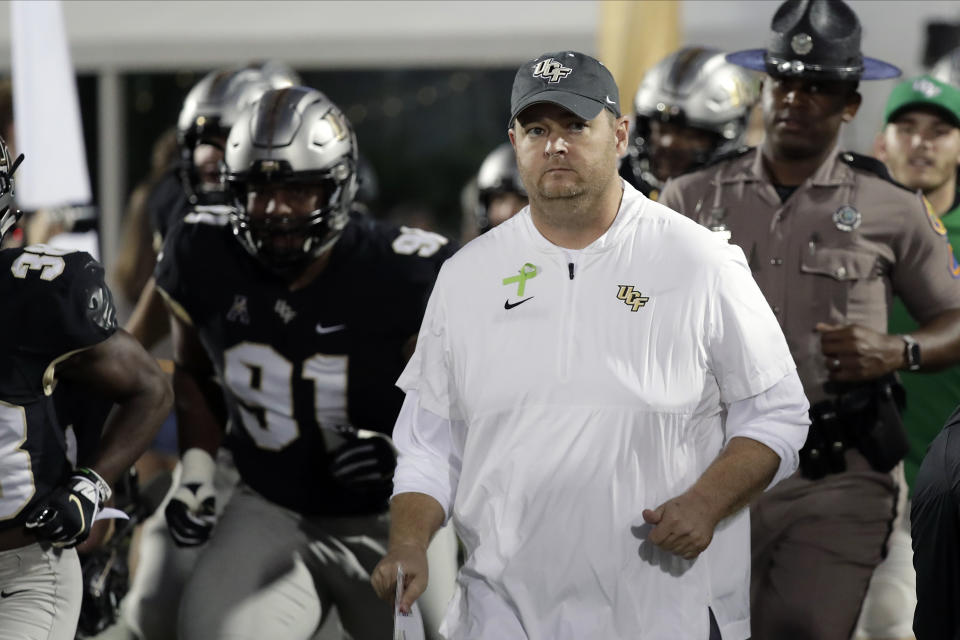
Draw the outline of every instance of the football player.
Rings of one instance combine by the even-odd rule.
[[[473,193],[466,201],[462,240],[465,242],[485,232],[512,217],[528,203],[527,193],[519,177],[514,150],[509,143],[503,143],[489,153],[482,163],[472,186]]]
[[[340,110],[320,92],[303,86],[269,91],[232,126],[225,150],[226,180],[236,200],[226,219],[189,215],[168,236],[155,276],[171,312],[175,358],[174,381],[183,473],[165,512],[173,538],[184,545],[206,544],[183,593],[178,623],[180,639],[309,638],[334,606],[345,630],[356,640],[387,637],[392,627],[391,612],[377,602],[368,574],[384,552],[395,455],[389,436],[404,396],[394,385],[412,349],[428,296],[441,263],[454,249],[444,236],[406,227],[390,227],[351,211],[357,188],[357,144],[351,125]],[[231,452],[241,479],[219,518],[213,484],[215,453],[222,442]],[[225,398],[230,427],[226,434],[214,407]]]
[[[196,206],[208,208],[215,213],[224,213],[228,198],[220,174],[224,146],[228,132],[240,113],[269,88],[279,88],[300,83],[296,72],[280,62],[269,62],[216,70],[209,73],[192,88],[185,99],[177,121],[177,139],[180,152],[179,170],[161,183],[148,198],[148,205],[155,247],[158,251],[169,228]],[[155,283],[151,278],[144,288],[126,328],[149,349],[166,336],[169,329],[161,298],[155,289]]]
[[[757,81],[745,70],[726,61],[722,52],[704,47],[685,47],[666,57],[645,74],[634,100],[635,118],[627,155],[622,160],[620,174],[645,195],[655,200],[668,179],[683,174],[743,145],[750,113],[759,96]]]
[[[147,447],[173,403],[169,382],[146,351],[128,333],[117,329],[112,296],[103,279],[103,269],[89,254],[37,245],[0,251],[0,363],[0,639],[69,640],[75,635],[82,597],[81,571],[75,547],[87,537],[103,504],[111,497],[111,486]],[[68,449],[76,450],[55,410],[52,392],[60,380],[86,392],[89,406],[104,398],[116,404],[105,423],[95,422],[97,433],[76,433],[79,443],[94,442],[94,446],[79,448],[79,467],[68,460]],[[19,214],[13,206],[13,173],[23,156],[12,164],[5,143],[0,139],[0,239],[16,222]],[[88,421],[77,419],[74,426]]]
[[[151,196],[150,213],[158,252],[167,232],[189,212],[204,219],[216,220],[228,210],[230,202],[220,175],[224,147],[230,128],[243,110],[249,107],[266,89],[290,86],[300,81],[295,72],[281,62],[269,61],[264,63],[221,69],[210,72],[193,87],[185,98],[177,123],[177,138],[180,155],[179,171]],[[170,536],[163,513],[165,501],[155,514],[145,521],[140,540],[139,564],[122,607],[123,621],[142,640],[173,640],[176,636],[176,615],[183,586],[196,561],[198,552],[197,548],[178,548]],[[127,326],[129,331],[149,348],[166,335],[170,325],[164,304],[152,277],[145,287]],[[227,453],[221,453],[216,485],[223,504],[236,481],[236,473]],[[174,471],[174,483],[178,483],[181,470],[179,466]]]

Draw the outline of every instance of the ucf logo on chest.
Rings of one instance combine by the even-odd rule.
[[[617,299],[621,300],[630,308],[632,312],[637,312],[639,308],[645,306],[649,299],[649,297],[644,296],[632,286],[624,285],[618,285]]]

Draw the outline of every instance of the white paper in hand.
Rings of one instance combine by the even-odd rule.
[[[416,603],[412,605],[410,613],[404,614],[400,612],[399,605],[403,594],[404,584],[404,573],[402,567],[398,566],[397,575],[397,581],[395,602],[394,629],[394,640],[425,640],[424,628],[422,618]]]

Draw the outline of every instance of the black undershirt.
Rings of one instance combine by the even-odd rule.
[[[781,200],[781,203],[785,203],[788,198],[795,192],[798,186],[788,186],[776,184],[772,184]]]

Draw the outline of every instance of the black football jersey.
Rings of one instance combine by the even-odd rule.
[[[52,397],[54,385],[53,373],[55,364],[77,351],[96,345],[116,331],[116,316],[111,294],[105,283],[103,268],[87,253],[60,250],[36,245],[28,248],[0,250],[0,364],[0,528],[18,526],[34,504],[61,482],[70,469],[66,454],[64,431],[56,414]]]
[[[340,515],[376,512],[387,507],[380,497],[374,502],[336,490],[327,468],[331,452],[344,441],[344,432],[363,429],[390,434],[404,396],[394,384],[403,368],[440,265],[456,249],[444,236],[416,229],[389,226],[359,214],[352,215],[321,274],[301,290],[292,291],[248,254],[234,237],[226,217],[192,213],[168,235],[156,272],[156,282],[179,314],[188,316],[212,361],[225,394],[231,424],[225,441],[245,482],[267,499],[303,514]]]
[[[170,230],[190,209],[178,169],[169,169],[153,187],[147,197],[146,209],[154,234],[162,241]]]

